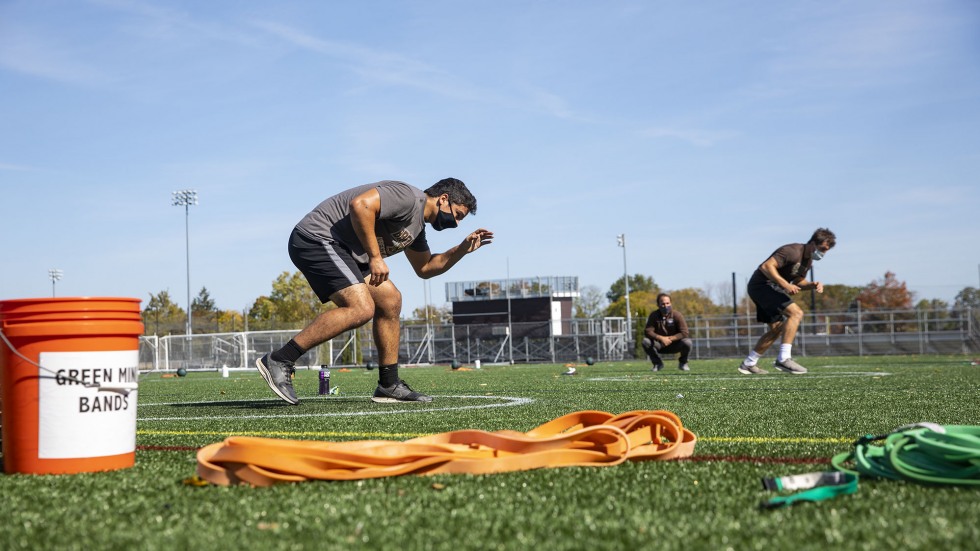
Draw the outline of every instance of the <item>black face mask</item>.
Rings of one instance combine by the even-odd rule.
[[[437,213],[436,219],[431,224],[434,230],[441,231],[447,228],[457,228],[458,223],[452,211],[452,203],[449,201],[450,211],[448,214],[440,209]]]
[[[667,307],[660,307],[659,310],[662,315],[662,316],[666,316],[670,315],[671,311],[671,307],[669,306],[665,306]]]

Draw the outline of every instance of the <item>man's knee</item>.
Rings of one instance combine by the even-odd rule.
[[[798,322],[802,320],[804,316],[804,312],[799,306],[794,303],[790,305],[785,309],[784,314],[788,319]]]
[[[331,296],[331,300],[337,305],[338,309],[345,310],[348,317],[349,324],[353,327],[360,327],[372,319],[376,308],[375,302],[370,292],[366,289],[366,285],[360,284],[341,290]],[[321,315],[330,315],[330,311],[328,311]]]
[[[373,314],[380,318],[399,319],[400,317],[402,305],[402,296],[400,292],[390,281],[387,281],[379,286],[371,289],[371,295],[374,301],[374,310]]]
[[[648,337],[644,337],[641,342],[641,345],[646,352],[649,353],[652,351],[656,351],[659,347],[655,346],[656,341],[653,340]]]
[[[678,347],[682,352],[686,353],[691,351],[693,347],[693,343],[692,339],[688,338],[684,338],[677,342]]]

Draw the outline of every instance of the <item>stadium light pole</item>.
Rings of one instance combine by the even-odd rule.
[[[626,243],[625,233],[624,233],[617,236],[618,246],[623,248],[624,277],[625,287],[626,308],[627,318],[626,322],[627,328],[627,336],[626,343],[628,347],[632,337],[631,309],[630,304],[630,293],[628,271],[627,266]]]
[[[49,277],[52,283],[52,297],[56,297],[55,286],[56,282],[63,278],[63,271],[59,269],[49,269]]]
[[[185,229],[186,251],[187,298],[187,314],[186,335],[192,335],[192,324],[190,274],[189,237],[189,206],[198,204],[197,195],[197,191],[186,189],[172,192],[172,206],[183,206],[185,209]]]

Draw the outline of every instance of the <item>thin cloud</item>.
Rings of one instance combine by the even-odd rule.
[[[365,78],[378,82],[401,85],[459,99],[487,101],[493,98],[476,87],[461,82],[448,73],[437,68],[404,55],[377,50],[346,42],[327,40],[280,23],[265,21],[252,21],[251,25],[301,49],[331,58],[346,65],[351,71]]]
[[[0,67],[15,72],[65,83],[89,86],[101,85],[110,79],[100,70],[85,63],[79,56],[77,50],[66,45],[61,45],[56,39],[42,38],[40,33],[25,32],[21,30],[5,29],[0,40]]]
[[[721,141],[733,138],[737,134],[729,131],[719,131],[685,128],[654,127],[645,129],[640,131],[640,135],[644,137],[658,139],[663,138],[674,139],[692,144],[699,147],[711,147]]]
[[[975,192],[972,188],[965,186],[945,186],[930,185],[926,187],[917,187],[900,190],[891,190],[891,203],[902,212],[908,212],[909,207],[920,209],[924,207],[951,207],[963,205]]]
[[[952,23],[948,20],[911,6],[903,10],[900,4],[889,4],[888,9],[854,13],[851,17],[834,19],[825,23],[801,26],[789,45],[780,49],[782,54],[776,56],[771,65],[775,74],[791,77],[800,85],[849,86],[880,85],[884,77],[891,73],[895,79],[915,76],[902,70],[920,65],[937,55],[939,46],[930,39]]]
[[[250,35],[231,26],[214,23],[193,17],[185,11],[168,8],[134,0],[90,0],[95,4],[110,10],[135,16],[138,26],[131,28],[131,32],[140,37],[152,36],[156,38],[169,37],[182,43],[192,40],[211,40],[236,44],[255,45],[255,40]]]
[[[0,170],[5,171],[27,172],[31,172],[37,170],[35,168],[23,165],[18,165],[0,162]]]
[[[548,91],[537,88],[517,94],[498,93],[490,86],[482,86],[466,82],[446,71],[405,55],[365,47],[352,43],[325,39],[278,22],[255,20],[251,25],[294,46],[332,59],[347,66],[352,72],[374,82],[408,87],[432,93],[439,96],[459,100],[507,106],[514,108],[546,113],[557,118],[585,120],[575,113],[564,98]]]

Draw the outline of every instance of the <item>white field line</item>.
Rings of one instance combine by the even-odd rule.
[[[789,378],[793,380],[814,379],[823,379],[888,376],[893,374],[886,372],[840,372],[833,374],[820,375],[811,373],[799,375],[786,374],[781,372],[762,375],[745,375],[713,377],[711,376],[699,376],[690,380],[699,382],[706,381],[740,380],[775,379],[785,379]],[[621,382],[635,382],[641,377],[635,376],[624,376],[620,377],[591,377],[586,379],[590,381]],[[671,379],[671,382],[678,382],[684,379],[684,375],[679,376]]]
[[[435,412],[440,411],[456,411],[520,406],[534,402],[534,399],[521,397],[465,395],[461,396],[446,396],[446,398],[490,400],[503,400],[503,403],[435,408],[388,409],[383,405],[379,405],[370,410],[329,413],[289,414],[247,415],[239,415],[217,416],[213,415],[193,417],[180,417],[176,416],[158,417],[138,417],[138,421],[146,422],[161,421],[177,421],[233,419],[306,418],[361,416]],[[184,403],[180,402],[166,403],[138,404],[138,407],[167,406],[181,406],[208,405],[216,403],[235,403],[280,402],[273,399],[264,399],[260,400],[221,400]],[[370,396],[364,396],[365,401],[370,400]]]

